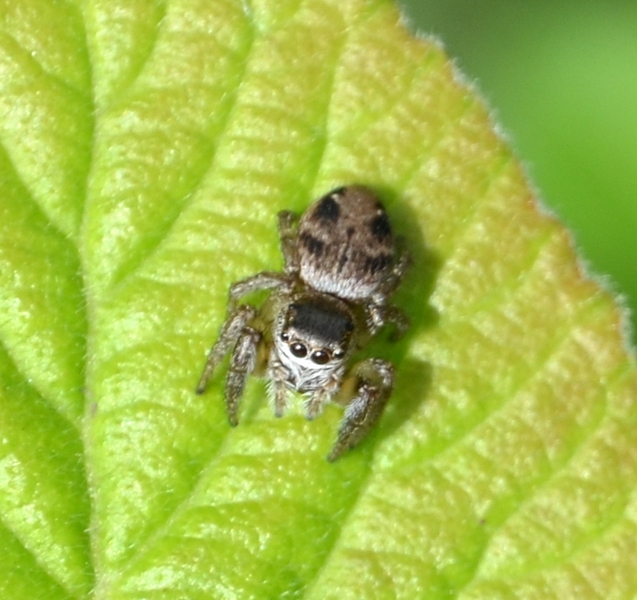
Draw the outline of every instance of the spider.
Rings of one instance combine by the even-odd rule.
[[[409,323],[403,312],[387,302],[403,278],[411,262],[408,252],[399,250],[384,206],[371,190],[359,184],[335,189],[314,202],[300,217],[289,211],[278,213],[278,227],[284,263],[283,272],[264,271],[232,284],[229,290],[228,313],[217,340],[209,352],[196,392],[202,394],[215,369],[227,354],[231,354],[225,389],[225,401],[230,425],[237,426],[239,401],[248,375],[253,374],[267,378],[276,417],[282,416],[288,406],[289,390],[296,390],[305,396],[305,415],[310,420],[318,416],[330,401],[346,406],[334,446],[327,458],[332,462],[362,440],[378,421],[393,389],[394,366],[381,358],[368,358],[349,366],[353,352],[364,347],[385,324],[394,324],[394,338],[403,334]],[[260,308],[238,302],[242,297],[259,290],[271,290],[270,294]]]

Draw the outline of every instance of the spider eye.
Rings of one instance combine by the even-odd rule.
[[[295,342],[290,345],[290,349],[292,353],[295,357],[302,358],[307,355],[307,349],[305,345],[299,342]]]
[[[290,340],[289,339],[289,334],[286,332],[282,332],[280,336],[281,340],[286,341]]]
[[[343,350],[339,349],[334,351],[332,356],[336,359],[341,359],[344,357],[345,353]]]
[[[329,362],[330,358],[329,353],[324,350],[317,350],[312,353],[311,358],[314,363],[323,365]]]

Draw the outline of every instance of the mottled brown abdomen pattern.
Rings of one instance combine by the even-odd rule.
[[[391,226],[386,212],[382,204],[368,189],[361,186],[352,185],[334,190],[318,200],[304,213],[299,223],[298,238],[300,262],[300,275],[306,284],[319,291],[333,294],[341,298],[355,301],[368,298],[373,294],[392,271],[395,259],[395,249]]]

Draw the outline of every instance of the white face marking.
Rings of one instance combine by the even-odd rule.
[[[342,359],[337,360],[333,359],[323,365],[315,363],[310,357],[311,353],[310,351],[306,357],[300,358],[292,354],[289,344],[278,337],[275,340],[275,351],[282,365],[289,374],[286,382],[289,387],[299,391],[308,391],[316,389],[324,385],[328,382],[336,375],[340,378],[344,370],[343,364],[344,360]]]

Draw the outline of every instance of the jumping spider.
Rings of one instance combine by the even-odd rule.
[[[286,410],[290,388],[306,395],[305,412],[308,419],[317,417],[328,402],[335,401],[345,406],[344,417],[328,461],[334,461],[345,451],[359,443],[377,422],[392,392],[394,377],[393,364],[378,358],[368,358],[348,368],[348,362],[354,352],[363,347],[387,322],[395,325],[395,335],[401,335],[408,326],[408,320],[398,308],[387,302],[403,278],[410,262],[408,252],[398,252],[386,211],[372,191],[358,184],[336,189],[314,202],[300,217],[288,211],[278,213],[278,225],[285,272],[261,272],[230,285],[228,313],[217,341],[211,348],[196,393],[202,394],[214,370],[226,354],[232,352],[225,390],[227,412],[231,426],[238,425],[238,406],[248,374],[264,375],[269,383],[276,417],[281,417]],[[261,308],[237,303],[241,297],[258,290],[273,290]]]

